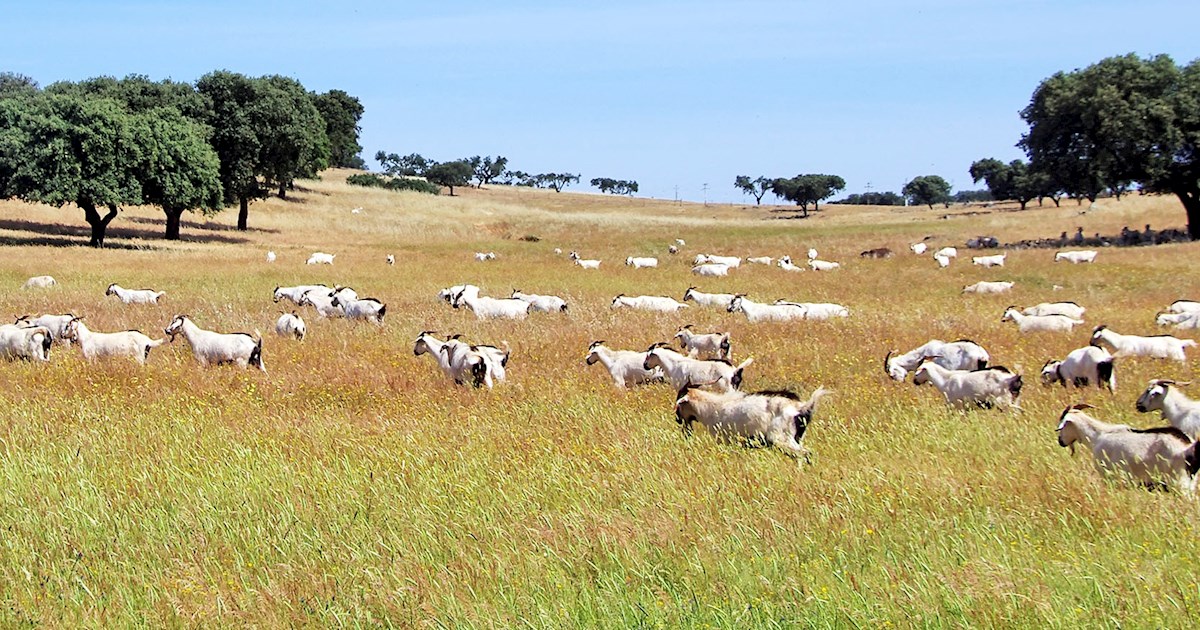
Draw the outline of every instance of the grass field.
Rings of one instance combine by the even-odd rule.
[[[1185,216],[1174,198],[1132,197],[1085,207],[908,209],[828,206],[808,220],[775,220],[791,209],[689,204],[496,187],[450,198],[352,188],[334,171],[290,196],[252,205],[249,233],[232,230],[236,212],[185,223],[183,243],[161,241],[162,214],[130,208],[113,223],[106,251],[81,247],[82,213],[0,201],[0,313],[82,313],[93,330],[137,328],[153,335],[181,312],[208,329],[263,331],[268,373],[197,366],[183,341],[153,351],[145,368],[128,361],[89,364],[73,350],[55,349],[49,364],[0,364],[0,626],[153,625],[575,627],[1186,626],[1200,611],[1196,500],[1103,482],[1083,450],[1073,458],[1057,445],[1054,429],[1063,406],[1087,399],[1101,419],[1152,427],[1162,420],[1134,412],[1132,402],[1150,377],[1194,378],[1196,366],[1137,359],[1118,362],[1118,393],[1041,388],[1035,375],[1044,361],[1087,343],[1090,325],[1106,323],[1118,331],[1154,334],[1154,312],[1176,298],[1198,296],[1194,244],[1102,250],[1095,265],[1052,264],[1053,250],[1012,251],[1003,270],[972,268],[967,251],[948,270],[907,252],[907,244],[930,234],[938,246],[989,233],[1008,241],[1075,231],[1115,233],[1123,226],[1180,227]],[[776,451],[719,445],[701,433],[685,441],[673,419],[674,392],[666,384],[616,392],[601,367],[582,362],[592,339],[629,349],[668,339],[684,323],[732,332],[735,358],[753,357],[746,388],[834,389],[809,429],[812,464],[800,467]],[[888,349],[908,350],[931,338],[979,340],[999,362],[1027,375],[1021,413],[950,410],[935,390],[887,380],[881,362]],[[706,290],[846,304],[853,314],[845,321],[750,325],[742,316],[695,308],[678,317],[609,309],[616,293],[681,295],[693,283]],[[311,282],[350,285],[389,304],[384,327],[306,317],[310,336],[302,344],[274,337],[273,287]],[[508,382],[491,392],[465,390],[447,382],[430,359],[411,354],[414,336],[425,328],[514,347]],[[523,322],[481,322],[436,300],[438,289],[467,281],[504,296],[513,288],[563,295],[572,303],[569,316],[536,314]],[[810,245],[845,268],[827,275],[745,267],[726,278],[699,280],[687,271],[696,252],[802,257]],[[1073,298],[1088,308],[1088,326],[1073,333],[1023,336],[998,320],[1005,306]],[[168,291],[161,306],[128,307],[103,294],[109,282]],[[1011,296],[962,296],[962,286],[985,278],[1014,280]],[[605,260],[599,272],[574,268],[554,247]],[[635,271],[620,264],[627,255],[659,255],[663,268]],[[25,277],[53,274],[61,285],[41,292],[20,290]],[[305,267],[303,259],[317,249],[337,254],[335,266]],[[890,261],[859,260],[857,252],[882,245],[898,252]],[[677,258],[664,250],[677,237],[688,242]],[[500,257],[482,265],[471,254],[489,249]]]

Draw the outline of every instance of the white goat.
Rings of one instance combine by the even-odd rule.
[[[678,253],[679,249],[676,245],[670,245],[668,248],[668,253],[673,255]]]
[[[1001,366],[994,366],[972,371],[958,370],[949,370],[928,359],[914,373],[914,384],[921,385],[930,382],[942,393],[949,404],[960,406],[967,403],[971,403],[981,407],[990,408],[994,406],[1015,407],[1023,384],[1022,377]]]
[[[628,296],[620,294],[612,299],[611,308],[618,308],[624,307],[641,310],[645,310],[668,313],[676,312],[688,307],[688,305],[665,296]]]
[[[1075,251],[1064,251],[1055,253],[1054,262],[1066,260],[1074,264],[1085,263],[1093,263],[1098,252],[1090,250],[1079,250]]]
[[[346,318],[366,320],[381,326],[386,313],[387,306],[375,298],[351,299],[345,299],[334,296],[331,301],[331,307],[342,309]]]
[[[1189,313],[1200,312],[1200,302],[1189,300],[1177,300],[1166,308],[1164,312],[1173,313]]]
[[[645,369],[643,364],[647,353],[635,351],[609,349],[602,340],[593,342],[589,347],[585,360],[589,366],[599,362],[607,369],[612,379],[614,386],[620,389],[665,380],[661,368]]]
[[[729,332],[719,333],[693,333],[691,323],[680,328],[675,335],[673,339],[679,339],[681,348],[687,351],[688,356],[692,358],[729,360],[731,351],[730,336]]]
[[[19,359],[40,361],[44,362],[49,360],[49,354],[53,340],[50,330],[42,326],[33,326],[23,327],[11,324],[0,325],[0,357],[11,360]]]
[[[729,256],[723,256],[707,254],[698,254],[695,258],[693,264],[697,266],[705,264],[713,264],[724,265],[731,268],[735,268],[740,267],[741,261],[741,257]]]
[[[1172,325],[1177,328],[1184,329],[1200,329],[1200,312],[1187,312],[1183,313],[1159,313],[1156,317],[1156,324],[1160,326]]]
[[[745,260],[749,263],[769,266],[772,264],[773,260],[770,256],[763,256],[761,257],[749,257]]]
[[[455,366],[451,364],[449,353],[441,351],[447,343],[464,343],[457,340],[457,336],[445,341],[441,340],[434,336],[435,331],[422,331],[417,337],[414,343],[413,352],[414,356],[420,356],[427,353],[437,362],[440,369],[450,378],[460,384],[465,381],[457,371]]]
[[[808,262],[809,267],[814,271],[831,271],[840,268],[840,264],[836,262],[825,261],[816,259],[809,259]]]
[[[658,268],[658,259],[653,257],[627,257],[625,263],[627,266],[631,266],[635,269],[646,268]]]
[[[480,287],[471,284],[457,285],[440,290],[437,297],[447,303],[452,303],[455,296],[461,293],[468,295],[477,296],[480,294]]]
[[[733,294],[717,293],[707,293],[699,291],[693,286],[686,291],[683,297],[684,303],[690,300],[696,302],[699,306],[727,308],[735,296]]]
[[[958,253],[956,247],[943,247],[935,252],[934,255],[935,257],[939,256],[947,258],[957,258]]]
[[[302,342],[306,334],[306,326],[303,320],[294,310],[292,313],[282,313],[276,322],[275,329],[277,335],[285,337],[293,337]]]
[[[272,263],[276,261],[277,257],[274,251],[268,251],[266,255],[266,263]]]
[[[1165,359],[1172,359],[1182,362],[1186,361],[1185,349],[1191,347],[1196,347],[1196,342],[1189,339],[1181,339],[1168,335],[1148,336],[1122,335],[1109,329],[1104,324],[1094,329],[1090,345],[1107,348],[1114,356],[1141,356]]]
[[[992,294],[1004,293],[1010,291],[1015,283],[1008,281],[982,281],[965,287],[964,286],[963,293]]]
[[[808,260],[813,260],[819,258],[818,251],[814,248],[810,248],[807,253]]]
[[[329,294],[329,298],[337,298],[344,301],[359,299],[359,296],[356,290],[348,286],[344,286],[336,285],[333,290]]]
[[[323,264],[333,265],[336,254],[331,254],[320,252],[314,252],[306,261],[306,265]]]
[[[1015,306],[1009,306],[1002,315],[1001,322],[1014,321],[1017,325],[1020,333],[1039,332],[1071,332],[1075,325],[1084,324],[1083,320],[1076,319],[1063,315],[1056,314],[1050,315],[1026,315],[1017,310]]]
[[[344,310],[339,306],[333,303],[335,299],[332,292],[326,289],[316,289],[305,292],[299,303],[300,306],[312,306],[321,318],[340,318],[345,316]]]
[[[807,458],[808,451],[803,445],[803,439],[820,399],[829,393],[823,388],[817,388],[806,402],[790,391],[765,391],[748,394],[735,391],[719,393],[706,391],[697,387],[685,387],[679,391],[675,408],[676,420],[682,427],[686,435],[690,435],[694,423],[700,423],[716,438],[723,441],[745,440],[754,445],[773,446],[799,461]]]
[[[897,381],[904,381],[909,371],[917,369],[925,359],[932,358],[933,362],[949,370],[979,370],[987,367],[991,357],[987,351],[975,342],[965,339],[947,343],[937,339],[933,339],[906,353],[893,356],[890,350],[885,358],[884,367],[889,377]]]
[[[938,264],[939,268],[945,268],[949,266],[951,259],[950,257],[935,254],[933,257]]]
[[[602,260],[594,259],[575,259],[574,264],[584,269],[599,269]]]
[[[994,267],[1000,267],[1004,266],[1007,253],[1001,254],[986,256],[978,256],[972,258],[972,264],[982,266],[987,268]]]
[[[796,272],[802,272],[804,271],[803,267],[800,267],[793,264],[790,256],[784,256],[778,260],[778,266],[785,271]]]
[[[331,288],[322,284],[316,285],[302,285],[290,287],[285,287],[277,286],[273,292],[273,301],[277,303],[282,299],[286,299],[298,305],[299,305],[305,293],[316,290],[328,292]]]
[[[735,366],[724,360],[703,360],[693,359],[675,351],[660,343],[652,346],[647,350],[642,367],[647,370],[661,368],[666,377],[677,390],[687,385],[702,384],[711,384],[715,387],[725,390],[740,388],[743,378],[744,369],[754,362],[752,357]]]
[[[909,248],[915,255],[920,255],[924,254],[927,250],[927,244],[923,242],[918,243],[910,244]]]
[[[522,300],[530,303],[530,311],[545,312],[567,312],[568,306],[566,302],[563,298],[551,295],[526,294],[515,288],[511,294],[511,298]]]
[[[173,343],[178,334],[182,333],[192,349],[194,357],[202,366],[231,363],[243,369],[250,365],[256,366],[266,375],[266,371],[262,356],[262,337],[257,330],[253,336],[246,333],[238,333],[226,334],[202,329],[192,322],[187,315],[177,315],[164,331]]]
[[[1200,466],[1200,454],[1195,443],[1184,433],[1173,427],[1166,427],[1141,430],[1100,421],[1083,412],[1092,405],[1080,404],[1069,407],[1062,413],[1057,430],[1059,446],[1070,448],[1073,455],[1076,442],[1091,449],[1095,465],[1102,476],[1123,475],[1144,487],[1154,489],[1173,486],[1186,494],[1194,493],[1195,475]]]
[[[395,256],[390,254],[386,256],[386,264],[390,265],[394,265],[395,263]]]
[[[456,310],[464,305],[472,311],[478,320],[497,319],[525,319],[531,307],[530,303],[519,299],[507,298],[500,299],[474,295],[464,291],[456,295],[451,304]]]
[[[47,328],[50,332],[54,342],[69,346],[72,342],[65,336],[68,324],[76,317],[72,314],[53,315],[49,314],[44,314],[38,317],[28,316],[24,316],[17,318],[14,324],[21,327],[40,326]]]
[[[22,286],[23,289],[46,288],[53,286],[57,284],[56,280],[52,276],[46,275],[29,277]]]
[[[497,255],[493,252],[476,252],[474,255],[474,259],[479,262],[483,262],[495,259]]]
[[[849,317],[849,312],[848,308],[842,305],[833,303],[809,303],[795,302],[782,299],[774,301],[774,305],[791,305],[800,307],[805,310],[805,319],[816,320],[825,320],[837,317]]]
[[[1116,384],[1115,366],[1113,357],[1107,350],[1093,346],[1086,346],[1071,351],[1062,361],[1050,360],[1044,364],[1041,374],[1042,384],[1049,386],[1059,382],[1064,388],[1069,384],[1079,388],[1091,386],[1106,387],[1111,392],[1115,392]]]
[[[1146,390],[1140,395],[1135,404],[1137,411],[1143,413],[1159,410],[1163,418],[1173,427],[1181,431],[1194,440],[1200,435],[1200,401],[1189,398],[1178,388],[1190,384],[1189,382],[1180,383],[1166,379],[1155,379],[1150,381]]]
[[[1066,301],[1049,303],[1045,302],[1023,309],[1023,314],[1028,315],[1040,316],[1053,315],[1062,315],[1076,319],[1082,319],[1086,309],[1074,302]]]
[[[686,243],[684,239],[676,238],[675,240],[675,244],[682,247],[686,245]]]
[[[692,267],[691,272],[697,275],[709,277],[715,277],[728,276],[730,267],[724,264],[710,263],[706,263]]]
[[[165,294],[165,291],[156,291],[148,289],[136,290],[131,290],[125,289],[113,283],[106,289],[105,296],[116,295],[124,304],[157,304],[159,299]]]
[[[745,314],[749,322],[776,321],[786,321],[804,319],[807,313],[806,308],[793,304],[768,304],[753,302],[740,293],[732,299],[726,310],[731,313],[740,312]]]
[[[153,348],[160,346],[166,342],[166,338],[154,340],[139,331],[131,330],[112,333],[91,332],[83,322],[81,316],[71,320],[66,331],[67,338],[77,342],[86,360],[119,356],[131,357],[140,364],[144,364]]]

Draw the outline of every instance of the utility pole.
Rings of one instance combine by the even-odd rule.
[[[674,185],[674,201],[676,205],[680,205],[680,201],[678,193],[678,185]]]
[[[709,185],[708,183],[704,183],[702,186],[704,202],[704,206],[707,207],[707,192]]]

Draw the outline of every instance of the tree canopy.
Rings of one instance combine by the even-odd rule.
[[[429,182],[439,186],[448,187],[450,196],[454,196],[454,187],[468,185],[473,175],[473,170],[467,160],[458,160],[449,162],[435,164],[425,169],[424,176]]]
[[[951,201],[950,193],[951,185],[943,178],[937,175],[917,176],[903,186],[901,193],[913,203],[919,205],[927,205],[931,210],[936,203],[947,203]]]
[[[992,198],[998,200],[1016,200],[1019,204],[1023,211],[1029,201],[1047,195],[1050,185],[1049,177],[1032,169],[1023,160],[1014,160],[1007,164],[992,157],[973,162],[969,170],[974,183],[984,181]]]
[[[819,202],[830,197],[845,188],[845,181],[840,176],[819,174],[805,174],[790,178],[777,178],[771,182],[771,191],[777,196],[787,200],[801,207],[805,217],[808,217],[808,205],[812,203],[814,210],[819,210]]]
[[[423,176],[426,169],[435,163],[416,153],[403,156],[393,153],[387,153],[379,150],[375,155],[375,160],[379,162],[385,174],[391,175],[395,177],[416,177]]]
[[[771,190],[773,180],[763,176],[760,176],[752,180],[747,175],[740,175],[735,177],[735,187],[743,191],[743,193],[754,197],[757,205],[761,205],[761,201],[764,195]]]
[[[329,162],[331,166],[347,168],[363,169],[367,166],[360,154],[362,150],[359,140],[360,127],[359,123],[365,111],[358,98],[352,96],[342,90],[335,89],[319,95],[312,95],[312,101],[325,123],[325,132],[329,142],[330,152]]]
[[[611,178],[601,177],[603,178],[594,178],[589,182],[591,186],[595,187],[603,193],[610,194],[631,195],[639,191],[638,182],[633,180],[619,180]]]
[[[467,160],[477,181],[476,188],[482,188],[482,186],[489,183],[499,177],[505,172],[508,161],[508,157],[498,156],[494,158],[490,156],[485,157],[473,156]]]

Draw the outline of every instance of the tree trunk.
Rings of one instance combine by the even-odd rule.
[[[103,248],[107,228],[109,224],[116,216],[118,212],[117,206],[113,204],[108,205],[109,212],[102,218],[96,209],[95,204],[89,201],[84,201],[77,204],[84,209],[85,215],[85,219],[91,228],[91,238],[89,242],[90,247]]]
[[[182,209],[176,210],[164,209],[166,216],[166,225],[165,240],[180,240],[180,228]]]
[[[240,231],[246,231],[247,229],[249,199],[245,196],[241,196],[238,201],[240,202],[237,229]]]
[[[278,195],[280,199],[286,199],[286,194],[287,186],[285,182],[280,182],[278,190]]]
[[[1177,189],[1175,192],[1184,206],[1188,222],[1188,231],[1189,237],[1193,240],[1200,240],[1200,190],[1193,190]]]

